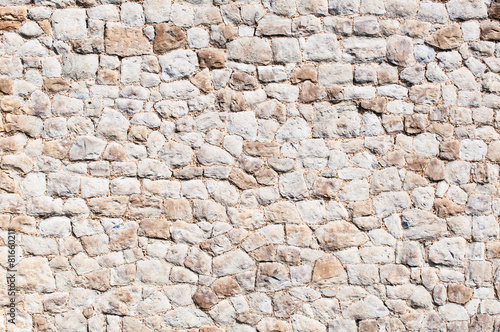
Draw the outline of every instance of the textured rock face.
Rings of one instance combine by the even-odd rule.
[[[16,231],[16,299],[1,290],[2,315],[12,299],[18,308],[16,327],[0,318],[0,331],[187,331],[213,332],[500,331],[500,194],[498,182],[500,174],[500,2],[496,0],[262,0],[240,1],[183,0],[1,0],[0,5],[0,225],[1,279],[8,277],[8,228]]]

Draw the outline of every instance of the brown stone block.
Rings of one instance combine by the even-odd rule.
[[[336,257],[331,254],[327,254],[317,260],[314,266],[312,278],[312,282],[321,285],[326,285],[346,282],[347,278],[347,275],[344,268],[341,263]]]
[[[231,76],[229,83],[230,87],[234,89],[235,90],[256,90],[259,85],[258,80],[254,77],[246,73],[239,71],[233,71],[233,73]]]
[[[155,37],[153,46],[154,52],[162,54],[175,49],[183,47],[187,42],[187,37],[185,32],[180,28],[170,23],[162,23],[155,26]]]
[[[427,43],[438,48],[443,50],[452,49],[459,47],[463,43],[462,36],[462,32],[459,24],[454,23],[440,29],[435,32],[427,39]]]
[[[198,51],[198,56],[200,68],[208,67],[210,69],[219,69],[225,67],[225,54],[224,50],[215,48],[205,48]]]
[[[4,7],[0,7],[0,20],[5,21],[22,21],[26,20],[27,12],[27,8],[24,6],[6,6]]]
[[[459,149],[460,145],[459,141],[454,140],[452,141],[446,141],[442,143],[441,142],[440,149],[440,155],[439,155],[441,159],[450,160],[454,160],[458,159],[459,155]]]
[[[170,223],[166,219],[152,218],[148,218],[140,221],[138,231],[138,235],[152,238],[169,239],[170,236],[169,231]]]
[[[417,171],[423,171],[427,165],[428,161],[428,158],[417,154],[410,154],[404,157],[408,165],[408,169],[410,170]]]
[[[482,40],[495,41],[499,41],[500,39],[500,22],[490,20],[486,20],[481,22],[481,38]]]
[[[300,91],[300,101],[304,103],[308,103],[313,102],[324,99],[327,95],[325,91],[325,88],[314,84],[310,82],[306,82],[302,85],[302,89]]]
[[[488,10],[488,16],[493,19],[500,20],[500,2],[496,0],[493,0],[491,4],[489,9]]]
[[[487,242],[486,245],[486,258],[491,259],[500,258],[500,241],[496,241],[494,242]]]
[[[13,93],[12,86],[13,88],[13,84],[12,79],[8,78],[0,78],[0,92],[4,94],[11,94]]]
[[[209,309],[213,306],[218,302],[218,298],[214,291],[208,287],[204,287],[202,286],[197,289],[193,295],[193,300],[196,304],[196,305],[202,309]]]
[[[7,31],[14,31],[18,29],[21,26],[21,22],[15,21],[0,21],[0,30]]]
[[[234,296],[242,293],[242,290],[240,286],[234,278],[227,276],[229,277],[225,277],[217,279],[212,285],[212,288],[218,296]]]
[[[299,68],[294,71],[292,78],[292,83],[297,83],[308,80],[315,83],[318,81],[318,73],[317,69],[314,65],[310,64],[305,64]]]
[[[434,202],[434,207],[438,216],[444,218],[452,216],[457,215],[465,211],[465,207],[454,202],[451,199],[447,198],[437,198]]]
[[[152,45],[143,33],[142,27],[131,27],[120,24],[108,24],[106,25],[105,38],[105,48],[107,53],[111,55],[116,55],[124,57],[138,55],[151,54],[153,50]]]
[[[245,153],[251,156],[262,157],[278,157],[280,153],[280,147],[279,143],[275,142],[263,142],[245,141],[243,147]]]
[[[243,190],[245,190],[252,189],[257,187],[257,183],[254,177],[248,174],[237,168],[233,168],[230,173],[229,176],[229,181],[239,188]]]
[[[44,86],[47,91],[53,93],[64,92],[68,90],[69,88],[69,81],[62,78],[58,78],[57,77],[53,78],[45,78],[44,81]]]
[[[207,93],[214,90],[213,83],[208,68],[205,68],[205,69],[196,74],[195,76],[190,79],[191,83],[192,83],[202,91]]]
[[[450,302],[456,302],[454,303],[464,304],[469,301],[472,297],[473,293],[472,289],[462,284],[449,284],[448,287],[448,298]]]
[[[430,180],[435,181],[439,181],[444,179],[445,177],[445,167],[444,162],[436,158],[432,158],[429,162],[425,171],[425,174]]]
[[[377,98],[362,100],[361,103],[361,108],[368,111],[372,111],[376,113],[382,113],[386,108],[387,102],[386,98],[382,97],[377,97]]]

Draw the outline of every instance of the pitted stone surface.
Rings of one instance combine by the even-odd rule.
[[[191,0],[2,0],[0,10],[0,274],[5,287],[7,256],[7,228],[17,231],[17,326],[7,322],[8,296],[0,289],[0,331],[322,332],[345,331],[500,331],[500,187],[498,183],[500,167],[500,2],[496,0],[270,0],[233,1]]]

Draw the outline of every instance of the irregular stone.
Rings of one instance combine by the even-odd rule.
[[[473,293],[472,289],[462,284],[449,284],[447,290],[448,300],[455,303],[462,304],[462,305],[469,301],[472,297]]]
[[[158,59],[162,69],[161,77],[163,81],[172,81],[190,77],[194,74],[198,63],[196,53],[190,50],[176,50],[168,53],[167,55],[159,56]]]
[[[292,173],[280,176],[279,181],[279,186],[280,192],[282,196],[288,199],[295,200],[303,200],[309,196],[308,190],[302,172],[298,171]]]
[[[402,216],[402,222],[404,230],[404,234],[405,238],[413,240],[424,239],[435,239],[443,236],[447,234],[447,230],[446,221],[429,212],[416,209],[408,209],[403,211]]]
[[[241,112],[233,113],[229,114],[226,124],[226,131],[231,134],[235,134],[241,136],[244,140],[254,141],[257,136],[257,122],[255,118],[255,113],[251,111]]]
[[[296,11],[296,6],[294,2],[292,1],[286,0],[282,0],[274,1],[264,0],[263,3],[264,7],[274,13],[279,15],[290,16],[288,17],[293,16]]]
[[[116,55],[124,57],[138,55],[151,54],[153,51],[153,47],[147,38],[143,33],[141,28],[137,27],[131,27],[123,25],[119,23],[106,23],[105,42],[106,52],[111,55]]]
[[[463,21],[473,19],[481,19],[487,17],[487,8],[485,3],[478,0],[471,0],[473,1],[465,0],[451,0],[446,5],[451,20]]]
[[[340,61],[341,52],[340,47],[335,34],[318,34],[312,36],[308,38],[306,43],[304,49],[303,55],[306,60],[315,61]]]
[[[276,133],[276,140],[279,142],[291,142],[296,141],[307,138],[311,135],[311,128],[303,118],[299,117],[295,117],[286,121],[286,122]]]
[[[95,55],[64,54],[62,58],[62,71],[64,77],[71,78],[76,80],[83,79],[92,79],[95,77],[98,67],[98,57],[99,56]],[[55,103],[55,100],[52,102]]]
[[[165,22],[169,20],[170,14],[171,5],[171,1],[167,0],[146,0],[143,4],[144,8],[144,12],[147,23],[154,23]]]
[[[412,50],[413,50],[413,44],[411,38],[402,36],[390,36],[387,41],[387,57],[390,62],[396,65],[401,66],[408,66],[412,65],[415,61]]]
[[[459,25],[455,23],[451,24],[438,30],[432,34],[426,41],[429,44],[440,49],[447,50],[456,48],[460,46],[462,42],[462,32]]]
[[[389,315],[389,311],[381,300],[375,296],[371,295],[367,295],[364,299],[354,303],[342,311],[343,317],[355,319],[359,320],[362,319],[370,319],[384,317]]]
[[[390,191],[394,191],[401,190],[401,181],[399,177],[399,173],[395,167],[391,167],[379,171],[375,171],[373,174],[370,191],[371,195],[375,195],[381,192]]]
[[[205,68],[214,69],[225,68],[225,54],[223,50],[215,48],[204,48],[199,50],[197,54],[198,55],[199,63],[200,68]]]
[[[124,141],[127,139],[127,135],[129,127],[129,121],[120,113],[110,109],[106,109],[101,117],[101,118],[97,127],[96,135],[107,139],[120,141]]]
[[[256,282],[256,290],[263,291],[275,291],[290,287],[291,285],[288,272],[285,265],[277,263],[260,263],[258,267]]]
[[[231,60],[238,61],[246,63],[253,63],[260,64],[264,65],[269,63],[272,59],[272,52],[268,42],[263,39],[255,37],[244,37],[228,43],[226,47],[227,51],[227,58]]]
[[[363,244],[368,241],[368,237],[364,233],[360,231],[353,225],[344,221],[334,221],[318,228],[315,233],[321,246],[328,249],[332,249],[336,250]]]
[[[215,165],[233,165],[234,161],[233,157],[227,152],[217,147],[207,144],[203,144],[199,150],[197,156],[197,160],[203,165],[208,165],[206,166]]]
[[[321,323],[320,322],[302,315],[296,314],[294,314],[292,320],[292,326],[294,330],[299,331],[309,332],[316,331],[326,331],[326,326],[325,326]]]
[[[18,274],[16,282],[17,287],[30,291],[39,292],[54,292],[56,289],[55,279],[50,268],[48,260],[43,257],[28,257],[20,260],[17,268]]]
[[[353,37],[349,37],[344,40],[343,48],[343,55],[342,57],[345,62],[352,63],[377,62],[382,62],[386,55],[387,49],[385,40],[381,38]]]
[[[88,204],[91,211],[96,214],[105,216],[116,217],[122,216],[125,212],[127,207],[128,198],[121,196],[116,196],[112,197],[102,197],[94,198],[90,199]]]
[[[213,275],[217,277],[236,274],[250,270],[255,268],[255,264],[253,260],[245,253],[239,249],[238,249],[213,258]]]
[[[343,267],[341,263],[334,255],[330,254],[326,254],[315,262],[313,270],[312,282],[315,284],[329,286],[329,285],[342,284],[347,282],[347,274]]]
[[[51,18],[52,23],[52,27],[54,34],[55,38],[64,40],[67,39],[83,39],[87,37],[86,17],[86,13],[85,9],[69,8],[71,9],[61,9],[55,10]]]
[[[338,1],[334,2],[330,1],[329,4],[329,13],[333,15],[349,15],[357,13],[359,10],[360,5],[360,1],[356,0],[357,1]]]
[[[199,309],[190,307],[179,307],[175,309],[168,312],[162,317],[162,321],[168,326],[175,328],[187,329],[198,328],[211,323],[212,319],[205,313]]]
[[[449,238],[447,239],[439,240],[429,247],[429,260],[434,264],[454,267],[456,266],[463,267],[465,262],[466,241],[461,238]]]
[[[465,208],[461,205],[458,204],[454,202],[448,198],[437,198],[434,202],[434,207],[436,211],[436,213],[439,217],[444,218],[451,216],[457,215],[465,211]]]
[[[359,135],[359,131],[361,119],[355,105],[349,102],[332,105],[327,102],[316,103],[315,106],[314,127],[313,132],[313,137],[318,138],[338,138],[342,137],[346,138],[351,137],[355,137]]]
[[[418,104],[436,104],[439,99],[441,95],[441,88],[437,85],[425,84],[423,85],[419,85],[413,86],[410,90],[410,100]]]
[[[193,299],[196,304],[202,309],[209,309],[215,305],[218,301],[218,297],[212,289],[208,287],[199,287],[193,295]]]

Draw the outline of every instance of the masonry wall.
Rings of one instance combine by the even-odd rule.
[[[500,4],[479,0],[422,1],[414,0],[178,0],[119,1],[115,0],[0,0],[0,226],[0,331],[176,331],[229,332],[416,331],[491,331],[500,329],[500,244],[499,240],[500,84]],[[17,240],[16,325],[7,322],[8,229],[15,230]]]

